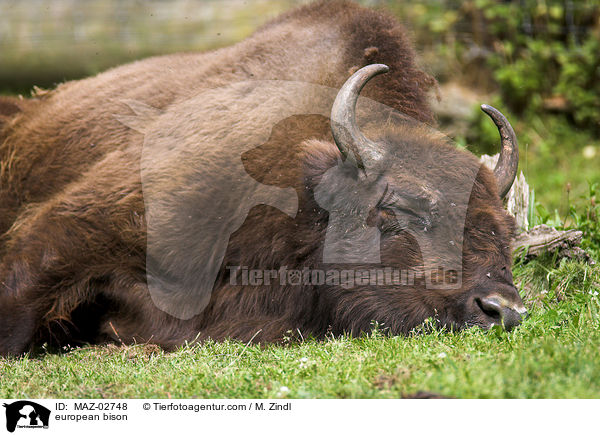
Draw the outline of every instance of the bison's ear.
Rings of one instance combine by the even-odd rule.
[[[335,143],[331,141],[311,140],[307,140],[302,143],[302,149],[301,156],[303,163],[303,169],[305,181],[308,187],[313,187],[318,185],[326,171],[338,164],[342,158],[342,155]]]
[[[0,97],[0,116],[6,117],[10,117],[17,113],[21,111],[21,104],[19,104],[19,100],[17,98],[7,97]]]

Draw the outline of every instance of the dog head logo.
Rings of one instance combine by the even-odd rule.
[[[4,404],[6,415],[6,427],[9,432],[14,432],[16,428],[48,428],[50,415],[50,410],[34,402],[22,400],[8,404]]]

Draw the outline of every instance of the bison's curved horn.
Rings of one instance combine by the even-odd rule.
[[[499,189],[501,199],[509,192],[517,174],[519,155],[518,145],[515,133],[510,123],[502,113],[493,107],[485,104],[480,107],[493,121],[498,128],[501,138],[501,149],[498,161],[495,167],[494,172]]]
[[[339,149],[345,157],[353,157],[358,167],[363,170],[381,158],[381,154],[378,150],[378,146],[363,135],[356,124],[355,113],[356,105],[359,93],[368,81],[375,76],[389,71],[388,66],[381,64],[373,64],[364,67],[357,71],[347,80],[338,93],[333,105],[331,113],[331,127],[334,139]]]

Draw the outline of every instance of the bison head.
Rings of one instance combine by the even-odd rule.
[[[502,114],[490,106],[481,106],[499,128],[502,146],[499,161],[493,172],[482,165],[472,154],[457,149],[442,135],[410,122],[395,122],[364,127],[364,135],[355,122],[355,109],[359,92],[372,77],[388,70],[386,65],[371,65],[358,70],[340,90],[332,108],[331,125],[335,143],[314,140],[310,144],[311,153],[308,158],[308,184],[312,186],[316,203],[328,212],[328,224],[322,253],[323,265],[362,270],[362,278],[349,285],[329,288],[328,296],[334,307],[334,324],[347,325],[354,331],[365,330],[371,320],[380,321],[394,333],[406,332],[431,316],[443,326],[455,329],[476,325],[486,329],[498,323],[509,329],[519,324],[526,311],[512,279],[510,245],[515,221],[503,209],[502,197],[509,191],[515,177],[518,161],[518,147],[513,129]]]

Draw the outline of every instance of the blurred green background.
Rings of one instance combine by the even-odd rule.
[[[477,108],[484,101],[502,109],[516,128],[521,148],[521,167],[533,189],[540,213],[546,219],[565,219],[571,206],[578,201],[596,201],[589,187],[600,180],[600,0],[466,0],[428,0],[419,2],[404,0],[362,0],[362,4],[389,11],[405,23],[413,37],[421,66],[437,78],[440,85],[432,100],[440,121],[440,129],[477,154],[496,152],[498,139],[495,127]],[[179,51],[206,50],[231,44],[244,38],[260,25],[281,12],[307,1],[291,0],[152,0],[0,0],[0,93],[29,95],[33,85],[47,89],[63,81],[95,74],[112,66],[151,55]]]

